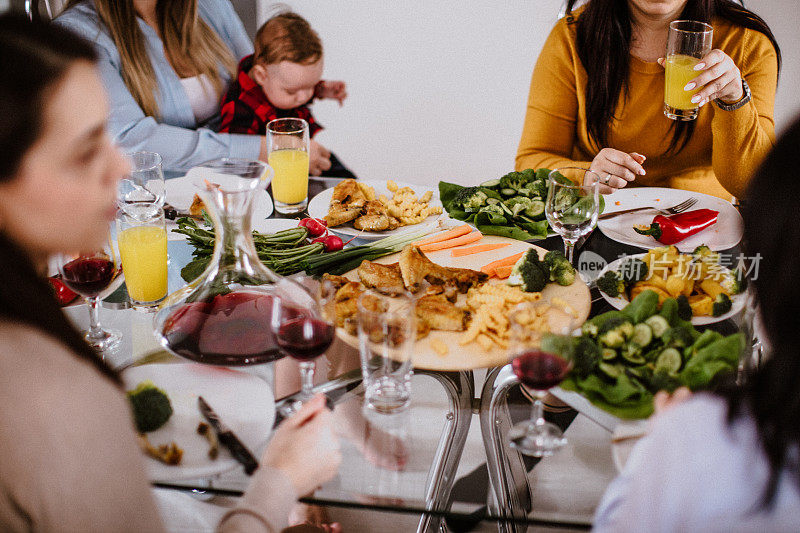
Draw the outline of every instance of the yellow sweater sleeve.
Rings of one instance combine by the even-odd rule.
[[[518,171],[528,168],[555,168],[572,165],[588,166],[587,162],[572,161],[578,111],[578,99],[576,74],[579,70],[572,60],[578,56],[570,51],[574,45],[569,37],[570,30],[564,18],[556,24],[548,37],[536,63],[532,76],[526,114],[514,167]]]
[[[751,176],[773,145],[775,140],[775,133],[773,113],[777,79],[777,55],[772,44],[766,36],[753,30],[749,30],[745,33],[747,42],[742,48],[741,57],[732,57],[750,87],[752,98],[749,103],[734,111],[723,111],[714,105],[714,115],[712,121],[712,162],[715,175],[724,188],[737,197],[743,197]]]

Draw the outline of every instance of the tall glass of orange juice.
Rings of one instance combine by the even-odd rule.
[[[711,51],[713,28],[709,25],[701,22],[684,20],[678,20],[670,23],[665,61],[665,85],[664,114],[670,119],[687,121],[696,119],[699,111],[699,104],[691,102],[691,97],[703,87],[696,87],[688,91],[684,89],[688,83],[701,73],[693,68],[699,63],[700,59]]]
[[[303,211],[307,207],[308,189],[309,159],[309,129],[308,124],[304,119],[290,118],[284,118],[270,121],[267,126],[268,163],[273,170],[272,189],[274,203],[276,212],[287,214]]]
[[[163,209],[152,204],[143,204],[132,209],[120,210],[117,217],[117,241],[128,293],[132,306],[137,309],[148,311],[155,310],[159,303],[166,297],[168,288],[167,251],[167,236]]]

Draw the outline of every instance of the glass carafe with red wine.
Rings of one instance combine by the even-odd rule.
[[[59,254],[53,258],[62,280],[71,290],[85,298],[89,309],[89,328],[84,337],[90,345],[100,352],[111,350],[119,344],[122,338],[121,333],[115,330],[103,328],[100,323],[99,318],[100,299],[114,291],[122,282],[122,278],[119,258],[110,239],[107,239],[107,243],[100,249],[77,252],[72,254]]]
[[[251,229],[252,208],[254,196],[267,187],[273,171],[263,162],[234,159],[220,159],[192,168],[187,175],[197,189],[197,193],[213,223],[215,242],[213,255],[205,271],[185,287],[168,296],[155,317],[155,333],[163,347],[179,356],[202,363],[232,366],[266,363],[284,356],[277,342],[273,324],[284,300],[299,308],[314,307],[314,297],[295,281],[277,275],[262,264],[254,247]]]
[[[509,436],[511,446],[524,454],[539,457],[549,456],[565,445],[567,441],[559,427],[545,420],[543,400],[550,389],[562,382],[572,368],[571,342],[559,342],[554,335],[558,335],[563,339],[570,335],[574,327],[574,319],[560,308],[546,303],[529,303],[519,305],[509,317],[511,327],[510,331],[509,352],[514,373],[521,383],[534,397],[533,409],[531,419],[517,424],[510,429]],[[545,337],[550,337],[548,344],[547,349],[542,348]],[[557,346],[565,348],[556,350],[551,346]]]

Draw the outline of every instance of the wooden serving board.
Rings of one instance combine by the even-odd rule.
[[[458,342],[463,332],[432,331],[429,335],[417,341],[413,358],[414,367],[427,370],[450,371],[468,370],[498,366],[508,363],[508,353],[498,346],[487,352],[474,342],[462,346]],[[486,235],[478,244],[505,243],[511,244],[502,249],[455,258],[450,255],[451,249],[426,253],[427,257],[437,264],[448,267],[468,268],[476,270],[493,261],[533,248],[538,250],[541,258],[548,250],[525,242],[502,237]],[[591,305],[590,288],[577,276],[576,281],[568,287],[550,284],[542,292],[542,301],[547,302],[554,297],[560,297],[570,305],[578,314],[578,324],[582,324],[589,315]],[[436,338],[443,340],[451,350],[445,356],[439,355],[431,348],[430,340]],[[337,334],[347,344],[358,349],[358,338],[338,327]],[[377,263],[387,264],[398,262],[399,253],[377,259]],[[355,269],[344,275],[354,281],[359,279]],[[463,305],[464,296],[460,296],[459,303]],[[491,282],[499,282],[495,277]]]

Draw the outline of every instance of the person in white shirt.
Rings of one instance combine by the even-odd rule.
[[[596,531],[643,531],[656,532],[713,531],[728,532],[741,531],[800,532],[800,336],[800,263],[796,254],[800,247],[800,224],[797,219],[797,200],[800,196],[800,182],[796,175],[796,155],[800,147],[800,119],[784,135],[753,177],[743,204],[745,250],[750,258],[760,257],[754,286],[770,350],[765,364],[747,375],[744,386],[691,396],[684,388],[671,397],[662,393],[656,399],[656,412],[650,433],[636,445],[621,475],[611,483],[597,510],[594,525]]]

